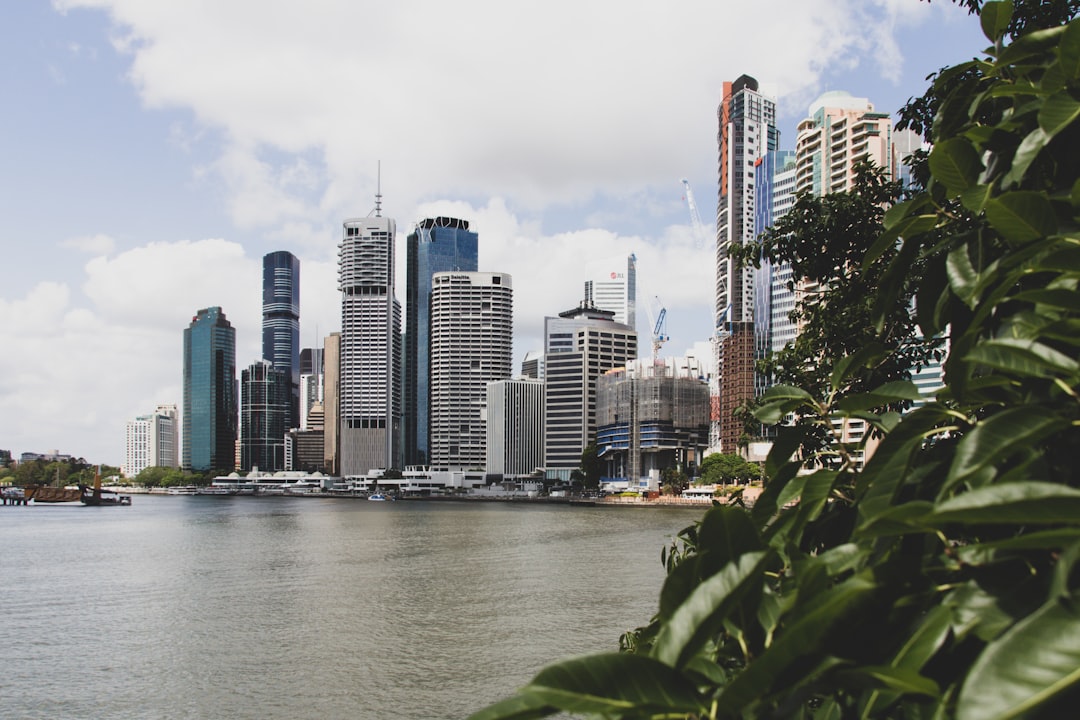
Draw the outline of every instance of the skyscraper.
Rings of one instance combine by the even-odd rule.
[[[140,416],[127,423],[126,440],[126,458],[123,472],[129,477],[134,477],[147,467],[162,467],[175,468],[179,466],[178,445],[178,415],[176,405],[159,405],[153,413]]]
[[[339,435],[341,426],[340,403],[340,372],[341,332],[333,332],[324,339],[324,385],[323,390],[324,426],[324,469],[332,475],[338,475],[340,471]]]
[[[393,219],[382,217],[377,204],[375,217],[348,219],[343,222],[343,237],[339,249],[339,285],[342,295],[339,414],[340,418],[340,471],[342,476],[365,475],[372,469],[400,467],[401,395],[401,335],[401,308],[394,294],[394,244],[396,225]]]
[[[735,452],[742,430],[741,424],[733,415],[736,408],[754,396],[756,386],[760,387],[755,374],[755,356],[764,346],[755,335],[755,320],[767,321],[768,307],[761,307],[761,301],[768,298],[768,272],[749,268],[736,269],[729,247],[753,241],[763,228],[756,227],[755,206],[755,189],[762,157],[778,148],[779,134],[775,122],[775,101],[759,93],[757,80],[743,74],[732,83],[725,82],[722,100],[718,108],[718,164],[719,186],[717,217],[716,296],[717,365],[719,378],[712,414],[713,442],[718,442],[724,452]],[[755,309],[761,317],[755,318]]]
[[[636,328],[636,255],[632,254],[607,262],[602,269],[595,273],[591,279],[585,281],[585,300],[599,309],[613,311],[615,322]]]
[[[430,324],[430,302],[433,274],[440,272],[474,272],[478,270],[478,234],[470,230],[468,221],[447,217],[423,219],[407,238],[407,263],[404,404],[404,462],[408,465],[428,464],[429,458],[429,414],[430,392],[429,380]]]
[[[235,331],[220,307],[215,306],[199,310],[184,333],[183,388],[183,423],[182,466],[184,470],[234,470],[237,432],[237,401]]]
[[[530,474],[543,465],[543,382],[536,379],[520,378],[488,382],[486,403],[487,447],[486,471],[490,475],[503,475],[518,476]]]
[[[510,276],[502,273],[478,272],[440,272],[433,275],[431,294],[430,443],[430,466],[437,470],[466,470],[484,468],[487,456],[487,432],[485,411],[488,383],[510,378],[512,366],[512,285]]]
[[[263,359],[271,363],[274,368],[284,372],[290,384],[289,411],[286,419],[287,427],[299,427],[299,413],[300,344],[299,339],[300,270],[299,260],[289,252],[277,251],[265,255],[263,259],[262,351]]]
[[[624,366],[637,355],[637,332],[629,326],[614,322],[612,312],[600,310],[582,301],[581,306],[545,319],[544,466],[548,476],[568,480],[571,471],[579,467],[582,451],[596,439],[596,385],[598,377],[608,370]]]
[[[290,406],[290,384],[286,371],[275,367],[267,360],[255,361],[241,372],[241,468],[246,471],[256,468],[270,472],[285,470],[285,437]]]

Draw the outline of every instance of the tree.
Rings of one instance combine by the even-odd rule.
[[[1017,21],[1009,2],[986,2],[979,21],[993,45],[986,57],[940,72],[928,94],[936,104],[924,190],[886,210],[878,236],[853,271],[865,271],[891,252],[874,293],[870,316],[879,334],[913,287],[918,325],[926,338],[947,334],[946,388],[936,399],[901,416],[888,408],[914,396],[914,385],[900,379],[865,388],[866,371],[886,360],[880,353],[849,352],[834,359],[825,387],[776,386],[754,412],[761,423],[776,424],[796,413],[803,425],[780,427],[765,469],[770,481],[751,510],[718,505],[680,535],[662,557],[669,571],[653,622],[623,637],[623,652],[576,659],[543,669],[517,696],[475,714],[474,719],[543,717],[562,710],[614,718],[845,717],[874,718],[1053,718],[1070,716],[1080,695],[1080,480],[1074,449],[1080,438],[1080,99],[1080,19],[1048,29]],[[807,426],[824,427],[853,416],[869,421],[884,439],[861,471],[842,446],[835,463],[823,464],[817,454],[799,455]]]
[[[597,455],[597,448],[595,443],[590,443],[582,453],[580,463],[580,472],[583,477],[581,478],[585,488],[593,490],[599,487],[599,483],[603,473],[603,463]]]
[[[705,484],[717,484],[748,483],[760,478],[760,470],[758,465],[749,462],[737,454],[714,453],[703,460],[700,467],[700,481]]]
[[[663,469],[661,472],[662,493],[666,495],[679,496],[689,486],[688,478],[685,472],[679,467],[669,467]]]

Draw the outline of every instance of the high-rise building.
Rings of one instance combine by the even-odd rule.
[[[290,381],[285,370],[274,367],[269,361],[259,360],[241,372],[241,419],[240,428],[241,450],[241,468],[247,472],[255,468],[270,472],[285,470],[285,438],[290,407]]]
[[[596,427],[596,384],[599,376],[611,369],[624,366],[637,356],[637,332],[631,327],[614,321],[612,311],[604,311],[583,302],[579,307],[545,319],[545,338],[544,465],[547,476],[567,480],[571,472],[579,467],[582,453],[589,444],[595,441]]]
[[[733,416],[736,409],[755,394],[762,386],[755,373],[755,361],[763,349],[763,343],[755,331],[755,321],[767,323],[769,310],[761,305],[768,297],[768,269],[736,268],[730,252],[732,246],[752,242],[763,228],[757,228],[755,205],[757,183],[762,157],[778,148],[779,134],[775,121],[776,101],[761,94],[754,78],[743,74],[733,82],[725,82],[722,100],[718,108],[718,165],[719,185],[717,214],[716,315],[718,384],[712,410],[712,441],[719,444],[724,452],[735,452],[742,432],[741,422]]]
[[[382,217],[377,204],[375,216],[344,220],[342,241],[339,247],[339,285],[342,295],[339,413],[340,417],[339,451],[341,476],[362,476],[374,469],[400,468],[401,422],[401,307],[394,294],[394,247],[396,224],[393,219]]]
[[[430,358],[430,467],[436,470],[471,470],[484,468],[487,457],[487,433],[485,409],[488,383],[510,378],[512,369],[512,284],[510,275],[490,272],[440,272],[433,275],[430,302],[431,315]]]
[[[897,178],[897,155],[892,140],[892,122],[889,114],[876,112],[872,103],[866,98],[854,97],[844,91],[832,91],[821,95],[809,108],[809,116],[798,124],[796,148],[796,191],[819,196],[839,192],[849,192],[855,189],[856,165],[865,159],[883,170],[892,178]]]
[[[585,281],[585,301],[602,310],[613,311],[615,322],[636,328],[636,255],[632,254],[608,262],[590,279]]]
[[[691,464],[698,464],[708,443],[710,396],[708,384],[703,378],[704,370],[693,358],[667,358],[659,362],[649,359],[640,359],[601,375],[597,384],[597,452],[606,467],[605,477],[626,479],[628,486],[658,490],[661,471],[670,468],[688,469]]]
[[[290,384],[289,411],[286,422],[288,427],[299,427],[299,403],[300,359],[299,327],[300,281],[300,264],[298,258],[286,251],[276,251],[263,256],[262,349],[263,359],[271,363],[274,368],[284,372]]]
[[[521,376],[526,378],[539,379],[543,379],[543,353],[538,351],[533,350],[527,352],[522,361],[521,368]]]
[[[324,373],[323,394],[324,470],[332,475],[338,475],[340,471],[339,435],[341,423],[340,406],[340,370],[341,332],[334,332],[324,339]]]
[[[179,418],[176,405],[159,405],[153,413],[140,416],[127,423],[126,438],[126,458],[124,468],[124,474],[129,477],[134,477],[148,467],[162,467],[175,468],[179,466],[178,438]]]
[[[520,476],[531,474],[543,465],[543,382],[535,379],[520,378],[494,381],[488,384],[486,404],[487,442],[486,470],[489,475]]]
[[[186,470],[205,471],[209,470],[230,471],[235,467],[237,428],[237,413],[236,348],[235,331],[219,306],[199,310],[183,334],[183,418],[182,467]]]
[[[404,409],[404,461],[406,465],[421,465],[429,463],[430,347],[431,319],[430,301],[433,275],[439,272],[474,272],[478,270],[478,234],[470,230],[468,221],[447,217],[423,219],[407,238]]]

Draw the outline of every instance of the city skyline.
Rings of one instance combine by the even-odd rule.
[[[162,2],[147,6],[69,1],[5,8],[0,30],[6,66],[22,68],[0,80],[12,104],[3,120],[5,158],[0,183],[6,203],[0,222],[7,272],[0,290],[0,326],[5,328],[0,374],[0,446],[15,453],[59,451],[111,464],[123,464],[125,422],[159,404],[181,402],[179,334],[194,308],[221,305],[235,324],[241,366],[259,356],[259,265],[264,253],[286,248],[304,263],[301,347],[315,347],[340,326],[336,255],[340,219],[368,213],[381,158],[385,213],[397,219],[398,255],[404,258],[404,238],[420,218],[445,215],[467,219],[486,242],[480,270],[501,270],[515,277],[515,363],[542,344],[542,318],[578,302],[585,275],[569,271],[585,261],[636,253],[639,283],[664,298],[670,340],[663,352],[674,356],[708,337],[712,302],[711,249],[698,246],[682,197],[681,177],[689,177],[708,225],[715,191],[715,110],[724,80],[750,73],[777,101],[782,148],[790,148],[808,103],[827,89],[844,89],[889,113],[925,89],[925,75],[983,46],[977,21],[948,3],[894,2],[727,7],[692,2],[675,9],[610,7],[593,18],[569,7],[513,17],[500,7],[482,17],[471,4],[426,8],[431,23],[409,22],[410,9],[327,3],[306,11],[197,7]],[[423,37],[443,26],[476,28],[476,38],[450,63],[415,62]],[[350,79],[385,93],[386,109],[372,115],[340,92],[343,68]],[[381,31],[378,51],[333,39],[360,20]],[[406,107],[419,96],[442,108],[437,126]],[[557,57],[543,51],[556,31],[574,49]],[[716,43],[718,29],[735,25],[761,28]],[[295,64],[283,69],[275,59],[281,47],[293,49]],[[603,29],[617,15],[624,28],[617,36]]]

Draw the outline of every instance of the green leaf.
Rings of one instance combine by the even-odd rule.
[[[857,575],[816,594],[790,615],[775,637],[772,645],[754,660],[722,690],[717,698],[717,704],[729,717],[738,717],[744,714],[743,709],[781,684],[787,689],[799,685],[799,677],[784,673],[797,663],[804,667],[809,659],[827,654],[826,639],[834,632],[841,631],[857,609],[869,600],[877,586],[869,577]]]
[[[1017,293],[1011,299],[1029,302],[1055,309],[1076,313],[1080,313],[1080,294],[1073,290],[1059,289],[1044,289],[1042,290],[1030,290]]]
[[[921,396],[917,386],[911,381],[904,380],[886,383],[870,392],[850,395],[840,399],[836,404],[837,408],[844,411],[851,412],[878,408],[904,400],[920,400]]]
[[[531,720],[550,716],[558,712],[558,708],[547,704],[542,698],[523,690],[521,694],[516,695],[491,705],[484,709],[469,716],[468,720]]]
[[[770,557],[770,553],[763,551],[745,554],[726,566],[717,574],[702,582],[674,612],[669,620],[662,627],[653,646],[652,655],[666,666],[681,667],[697,649],[721,627],[727,614],[737,606],[748,593],[760,587],[763,582],[762,569]]]
[[[1080,115],[1080,103],[1064,92],[1060,92],[1049,97],[1040,109],[1038,115],[1039,126],[1045,134],[1048,141],[1077,119]]]
[[[1045,148],[1050,139],[1042,128],[1036,128],[1029,133],[1024,138],[1013,155],[1011,166],[1009,170],[1001,180],[1001,187],[1007,189],[1014,187],[1021,182],[1031,164]],[[988,201],[987,206],[988,211],[993,201]]]
[[[1031,191],[1016,191],[1003,194],[987,203],[986,212],[987,220],[1006,239],[1013,242],[1027,242],[1055,233],[1057,228],[1056,219],[1049,201],[1045,194]]]
[[[1018,38],[1004,49],[998,56],[995,66],[1000,67],[1016,63],[1033,56],[1048,52],[1058,45],[1065,31],[1065,25],[1027,33]]]
[[[703,703],[692,681],[683,674],[651,657],[621,653],[609,653],[567,660],[545,668],[518,694],[533,698],[532,704],[541,703],[574,713],[615,713],[633,710],[638,712],[703,713]]]
[[[995,42],[1005,34],[1011,20],[1013,9],[1011,1],[995,2],[986,2],[980,13],[980,24],[984,34],[991,42]]]
[[[1025,550],[1060,550],[1067,546],[1080,540],[1080,528],[1074,527],[1028,533],[1004,540],[965,545],[954,549],[955,556],[966,564],[974,566],[997,562],[1002,552]]]
[[[969,140],[962,137],[954,137],[935,145],[929,156],[929,167],[935,179],[945,184],[951,194],[955,195],[975,185],[978,177],[983,168],[979,155]]]
[[[948,253],[946,264],[949,285],[956,296],[970,308],[974,308],[977,301],[980,282],[980,277],[978,272],[971,263],[967,244],[961,244]]]
[[[906,668],[870,665],[864,665],[859,667],[837,672],[836,676],[839,681],[857,687],[883,689],[902,694],[911,694],[935,697],[939,695],[940,689],[936,683],[914,671]]]
[[[962,192],[960,196],[960,200],[964,207],[974,213],[981,213],[984,211],[986,202],[992,197],[992,192],[993,186],[989,184],[978,184],[971,187]]]
[[[1023,405],[1004,410],[980,422],[961,439],[956,449],[943,492],[961,483],[971,481],[985,469],[999,463],[1016,452],[1035,446],[1068,424],[1041,408],[1030,405]]]
[[[1051,600],[989,644],[975,661],[960,692],[957,703],[957,720],[1002,720],[1025,716],[1062,692],[1080,683],[1080,615],[1073,600],[1064,598]]]
[[[1074,20],[1067,25],[1059,46],[1059,58],[1062,70],[1068,79],[1075,79],[1080,76],[1080,23]]]
[[[983,341],[970,350],[964,357],[964,361],[980,364],[1021,377],[1027,376],[1045,378],[1076,373],[1080,367],[1078,361],[1048,346],[1033,340],[1006,338]]]
[[[974,581],[968,581],[958,586],[947,594],[942,604],[951,611],[951,630],[957,641],[961,642],[973,635],[985,643],[998,636],[1016,620],[1002,608],[1002,599],[996,595],[989,593]]]
[[[1080,516],[1080,491],[1055,483],[1028,481],[996,484],[967,492],[938,504],[935,510],[922,519],[929,525],[939,527],[952,523],[983,524],[1050,524],[1065,523],[1074,524]]]

